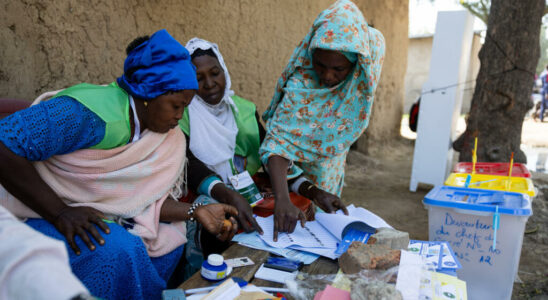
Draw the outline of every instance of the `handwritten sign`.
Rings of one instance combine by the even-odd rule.
[[[517,273],[525,225],[528,216],[504,214],[500,215],[500,227],[497,231],[497,236],[495,249],[493,249],[494,234],[493,229],[493,213],[471,210],[464,210],[456,208],[448,208],[429,206],[429,239],[433,241],[447,241],[450,245],[462,266],[457,272],[459,279],[466,281],[469,299],[510,299],[514,280]]]
[[[501,256],[502,251],[498,245],[499,241],[497,241],[497,247],[493,250],[493,230],[490,216],[479,216],[462,214],[445,211],[442,222],[437,223],[431,231],[431,235],[430,239],[434,241],[448,241],[458,259],[464,264],[470,263],[481,264],[488,266],[495,264],[497,257]]]

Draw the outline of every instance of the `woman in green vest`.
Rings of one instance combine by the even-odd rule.
[[[216,44],[197,38],[192,38],[186,46],[190,53],[193,63],[197,68],[197,77],[199,88],[190,105],[186,108],[182,118],[179,122],[181,128],[188,137],[190,168],[189,186],[195,188],[199,195],[207,196],[221,202],[228,203],[236,207],[239,212],[238,219],[243,229],[248,232],[255,230],[262,233],[261,229],[255,220],[250,206],[246,199],[238,193],[227,187],[229,183],[229,177],[247,170],[252,177],[261,166],[258,154],[260,142],[260,130],[265,131],[257,121],[256,107],[253,103],[238,96],[230,89],[231,83],[228,71]]]
[[[262,230],[253,216],[252,208],[245,198],[228,186],[230,176],[247,170],[252,176],[261,167],[258,152],[260,141],[260,129],[264,137],[264,130],[257,121],[256,107],[253,103],[235,95],[230,89],[230,77],[216,45],[194,37],[186,46],[191,55],[193,64],[200,70],[197,74],[199,90],[191,102],[192,106],[187,107],[179,124],[188,141],[189,172],[188,181],[189,189],[197,193],[199,198],[191,199],[196,203],[227,203],[238,209],[238,223],[245,232],[257,231],[262,234]],[[187,230],[188,244],[185,248],[185,262],[183,276],[187,277],[200,268],[204,257],[209,253],[220,253],[229,245],[216,241],[215,237],[199,231],[194,223],[190,223]]]
[[[251,206],[243,196],[228,187],[230,183],[229,177],[246,171],[252,176],[258,171],[261,166],[259,155],[259,147],[265,135],[264,129],[260,123],[255,104],[236,95],[231,89],[231,81],[228,70],[216,44],[197,38],[193,38],[185,45],[191,54],[192,62],[196,67],[199,90],[186,110],[180,122],[180,127],[187,136],[189,141],[189,187],[195,186],[200,197],[195,201],[209,203],[217,201],[235,206],[239,210],[238,220],[241,227],[248,232],[255,230],[262,234],[262,230],[254,218]],[[305,194],[303,188],[310,185],[309,181],[303,177],[297,177],[288,181],[289,189],[298,194]],[[192,240],[185,250],[185,256],[191,265],[199,266],[201,253],[191,246]],[[212,243],[206,244],[202,235],[203,248],[212,247]],[[188,233],[193,233],[191,228]],[[209,252],[204,249],[204,253]]]
[[[230,240],[237,230],[236,220],[232,217],[227,220],[225,216],[239,214],[235,208],[224,204],[202,205],[182,203],[172,200],[181,196],[181,186],[185,178],[185,137],[177,127],[185,108],[190,102],[198,87],[194,67],[190,62],[189,52],[163,29],[150,36],[138,38],[128,46],[123,75],[116,82],[106,86],[79,84],[57,93],[54,98],[37,104],[0,120],[0,204],[17,216],[27,218],[26,224],[40,232],[64,242],[67,248],[72,270],[93,295],[106,299],[159,299],[168,279],[181,255],[185,241],[185,221],[195,219],[208,231],[222,240]]]

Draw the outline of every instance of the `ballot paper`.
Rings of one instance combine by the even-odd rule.
[[[425,262],[421,256],[416,253],[403,250],[402,249],[401,253],[397,279],[396,284],[396,289],[401,293],[404,300],[412,300],[419,299],[420,291],[421,277],[424,271]]]
[[[328,231],[317,221],[312,221],[306,222],[305,227],[301,227],[299,222],[295,228],[294,233],[279,233],[277,242],[273,240],[273,232],[274,228],[273,223],[274,216],[270,216],[266,218],[259,217],[255,218],[263,230],[264,233],[261,237],[265,243],[273,247],[282,248],[286,248],[290,246],[298,246],[312,248],[325,248],[336,249],[338,241],[336,237]]]
[[[433,255],[438,252],[439,247],[422,248],[427,252],[420,254],[414,250],[406,251],[402,249],[396,284],[396,289],[401,293],[404,300],[427,299],[439,300],[446,299],[467,300],[466,287],[466,283],[456,277],[436,272],[431,271],[429,259],[423,254],[428,253]],[[422,241],[413,241],[417,243]]]
[[[263,263],[254,275],[255,278],[279,283],[284,284],[286,280],[291,280],[295,279],[296,275],[297,275],[298,271],[291,272],[283,271],[266,267],[265,267]]]
[[[439,271],[447,269],[450,270],[456,270],[461,268],[461,265],[451,248],[448,242],[444,241],[428,241],[410,240],[408,247],[408,250],[422,256]]]
[[[250,248],[267,251],[268,252],[288,258],[302,262],[307,265],[315,261],[319,256],[319,254],[314,254],[297,250],[286,248],[278,248],[272,247],[266,244],[260,237],[256,232],[247,233],[243,232],[234,236],[233,241]]]
[[[313,248],[309,247],[291,246],[291,250],[292,249],[321,256],[327,257],[331,259],[337,259],[342,254],[337,254],[336,251],[335,253],[336,249],[330,248]]]
[[[466,282],[460,280],[456,277],[437,272],[427,271],[422,274],[419,296],[419,299],[423,299],[444,300],[448,299],[453,300],[467,300]]]
[[[380,217],[364,208],[360,207],[356,207],[352,204],[346,207],[349,213],[349,216],[359,219],[363,221],[372,227],[377,228],[393,228]],[[342,210],[338,210],[336,214],[344,214]]]
[[[265,218],[257,217],[257,221],[262,228],[264,233],[261,238],[264,242],[270,246],[278,248],[290,248],[317,254],[332,258],[339,257],[334,252],[348,230],[353,229],[365,232],[373,233],[377,227],[390,227],[384,220],[370,212],[362,208],[357,208],[353,206],[348,206],[349,216],[339,213],[335,214],[319,213],[315,215],[315,221],[306,222],[305,227],[301,227],[299,222],[293,233],[279,233],[277,242],[273,241],[273,216]]]
[[[248,284],[243,287],[239,287],[239,285],[229,278],[222,283],[226,285],[221,291],[217,290],[212,295],[214,299],[221,299],[226,300],[237,299],[246,292],[260,292],[268,295],[273,296],[267,293],[262,289],[252,284]],[[185,297],[188,300],[201,300],[212,299],[208,297],[210,293],[213,293],[213,289],[212,291],[189,295]],[[263,299],[268,299],[267,297]]]

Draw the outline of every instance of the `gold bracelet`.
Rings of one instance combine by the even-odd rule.
[[[316,186],[312,183],[310,182],[309,181],[310,185],[306,188],[306,191],[308,191],[312,189],[312,188]]]

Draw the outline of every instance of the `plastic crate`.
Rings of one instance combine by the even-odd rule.
[[[428,211],[429,239],[433,241],[448,241],[462,266],[457,272],[458,278],[466,282],[468,299],[511,299],[513,284],[518,269],[525,226],[527,220],[532,213],[530,197],[526,194],[510,192],[503,192],[491,190],[471,189],[446,186],[437,186],[425,196],[423,202]],[[497,231],[496,247],[493,249],[493,216],[498,206],[500,217],[500,225]]]
[[[520,177],[514,177],[490,175],[457,173],[451,173],[445,183],[446,186],[464,187],[468,175],[472,176],[468,188],[475,188],[522,193],[528,194],[529,196],[534,197],[536,193],[534,187],[532,180],[530,178]]]
[[[510,163],[498,163],[482,162],[480,163],[476,163],[475,168],[477,174],[493,175],[504,176],[508,175]],[[520,163],[514,163],[512,167],[512,177],[521,177],[530,178],[531,174],[525,165]],[[453,173],[472,173],[472,162],[461,162],[456,164],[453,170]]]

